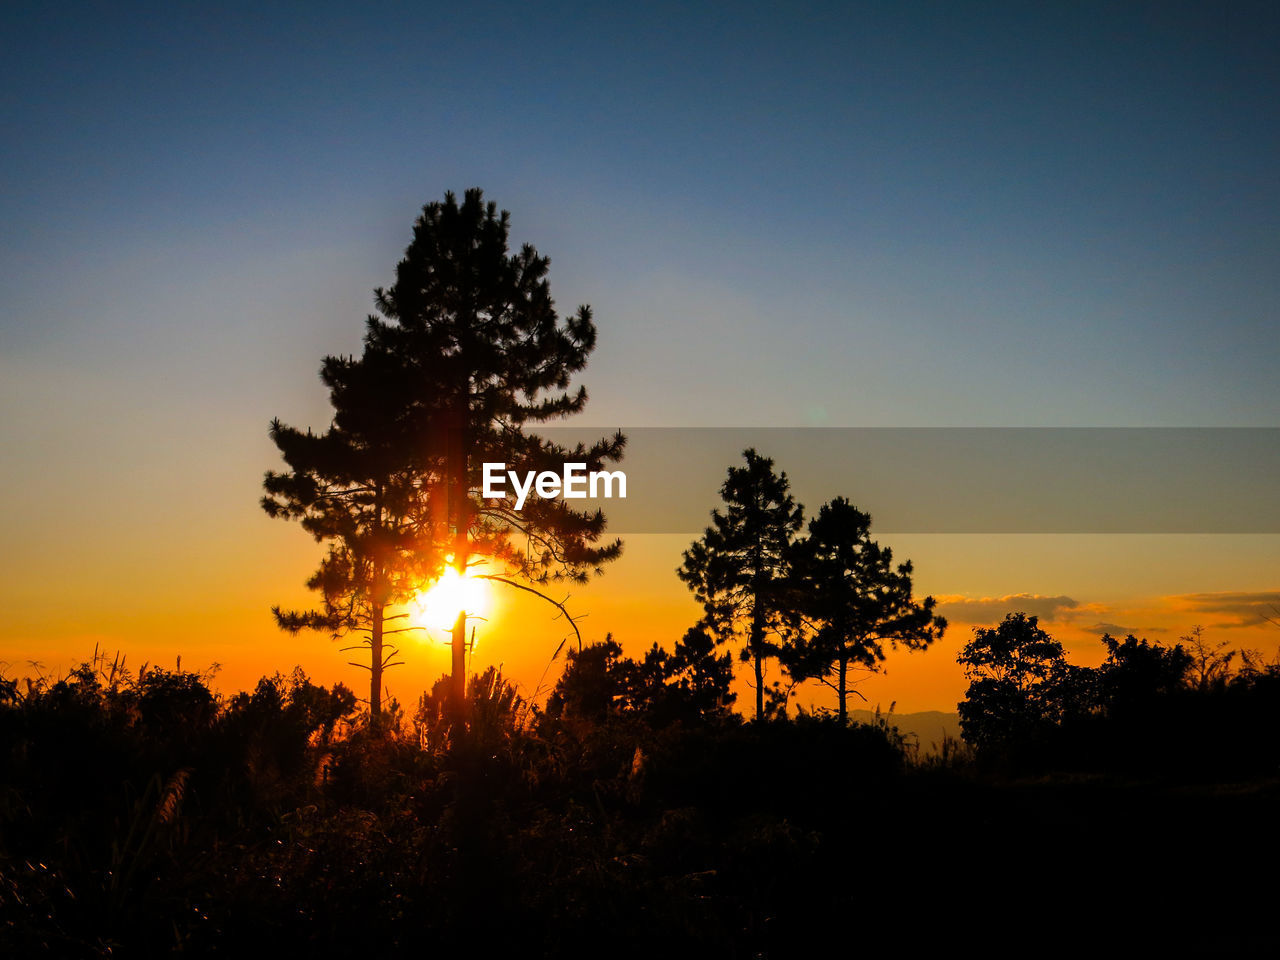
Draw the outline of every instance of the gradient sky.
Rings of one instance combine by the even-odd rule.
[[[1,662],[61,665],[101,644],[140,659],[221,660],[229,687],[300,661],[324,680],[353,675],[325,639],[282,639],[267,608],[297,602],[319,550],[296,526],[268,520],[256,507],[262,473],[278,462],[265,430],[270,417],[322,427],[329,413],[316,373],[322,354],[357,351],[372,287],[389,282],[421,204],[474,185],[512,213],[513,236],[552,256],[551,287],[562,309],[592,303],[601,335],[584,380],[593,395],[583,422],[610,425],[1280,426],[1280,53],[1280,9],[1265,3],[862,4],[698,5],[539,4],[161,5],[7,3],[0,18],[4,137],[0,248]],[[1276,647],[1254,612],[1280,600],[1280,537],[910,537],[891,539],[916,564],[920,588],[952,598],[954,627],[944,648],[904,661],[867,689],[900,707],[952,709],[958,691],[953,652],[969,633],[962,617],[1039,603],[1087,658],[1089,628],[1107,622],[1171,639],[1201,621],[1237,645]],[[685,540],[642,536],[603,581],[580,593],[592,639],[612,628],[631,649],[674,640],[697,613],[673,573]],[[497,653],[531,686],[564,629],[513,603]],[[403,699],[445,667],[443,649],[424,651],[396,683]]]

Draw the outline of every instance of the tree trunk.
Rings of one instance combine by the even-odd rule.
[[[757,596],[753,609],[750,641],[752,657],[754,663],[756,706],[756,723],[762,722],[764,715],[763,667],[764,621],[764,613]]]
[[[847,722],[847,677],[848,661],[842,657],[839,661],[838,687],[839,701],[839,721],[842,726]]]
[[[449,427],[447,460],[449,472],[448,495],[449,519],[454,543],[452,565],[461,578],[466,574],[469,550],[468,536],[469,512],[466,421],[467,415],[464,410],[455,410]],[[466,695],[466,610],[460,610],[452,630],[451,682],[450,687],[451,717],[459,727],[467,722]]]
[[[373,522],[375,551],[372,569],[372,593],[370,635],[370,656],[371,683],[369,700],[371,721],[376,726],[380,718],[383,670],[384,612],[385,587],[384,578],[385,572],[376,549],[380,545],[383,519],[384,488],[381,481],[375,485],[374,516]]]
[[[456,723],[463,724],[467,723],[466,676],[466,612],[460,610],[452,630],[452,657],[450,690],[451,712],[452,718]]]
[[[371,681],[369,702],[371,719],[376,723],[380,719],[383,666],[383,606],[376,603],[372,607],[371,640]]]

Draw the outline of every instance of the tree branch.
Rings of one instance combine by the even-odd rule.
[[[502,583],[533,594],[547,601],[557,608],[569,623],[576,635],[578,646],[578,651],[582,652],[583,644],[582,637],[574,619],[564,605],[548,596],[535,588],[519,583],[498,575],[491,574],[489,575],[477,575],[475,579],[483,579]]]

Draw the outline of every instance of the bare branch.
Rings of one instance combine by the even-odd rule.
[[[483,579],[502,583],[533,594],[545,600],[557,608],[569,623],[577,637],[578,651],[581,652],[583,645],[582,637],[574,619],[567,609],[564,604],[553,599],[535,588],[519,583],[498,575],[492,574],[488,575],[477,575],[476,579]]]

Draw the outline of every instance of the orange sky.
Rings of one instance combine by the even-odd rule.
[[[0,655],[9,675],[31,673],[30,659],[54,674],[100,650],[125,652],[134,667],[145,661],[171,666],[179,653],[187,669],[222,664],[216,683],[224,692],[245,688],[265,673],[301,666],[321,683],[342,680],[363,693],[364,677],[326,636],[310,634],[290,637],[273,626],[270,605],[304,605],[312,598],[302,586],[321,550],[297,525],[254,514],[252,498],[223,528],[175,536],[167,527],[129,541],[107,529],[76,544],[44,542],[17,565],[11,552],[5,577],[8,616],[0,630]],[[954,658],[977,624],[1019,609],[1040,613],[1042,625],[1065,643],[1073,660],[1093,665],[1102,658],[1097,632],[1109,624],[1167,644],[1202,623],[1212,639],[1276,655],[1280,631],[1259,617],[1278,596],[1280,537],[1264,535],[895,535],[880,538],[915,563],[917,592],[937,595],[952,623],[944,639],[927,652],[891,654],[884,671],[859,685],[870,706],[897,704],[897,711],[953,710],[966,685]],[[594,583],[553,590],[574,609],[588,643],[611,632],[629,654],[640,655],[654,641],[670,648],[700,612],[674,571],[692,537],[671,535],[626,536],[625,556]],[[489,619],[478,624],[476,667],[496,663],[527,692],[550,688],[561,666],[547,663],[568,630],[544,601],[496,586]],[[388,691],[408,705],[447,668],[449,651],[442,631],[401,644],[406,665],[389,672]],[[801,702],[830,704],[834,698],[820,686],[800,690]],[[750,704],[749,690],[740,685],[740,703]]]

